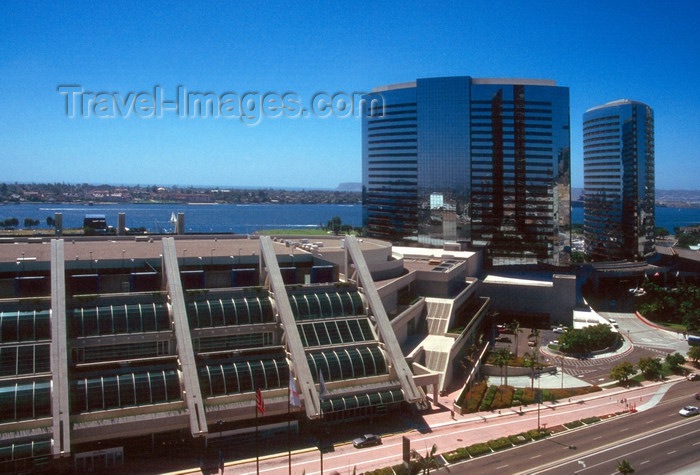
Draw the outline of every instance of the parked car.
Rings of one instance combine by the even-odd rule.
[[[700,379],[700,376],[696,373],[690,373],[687,375],[687,379],[690,381],[694,381]]]
[[[496,342],[510,343],[513,341],[509,338],[504,336],[500,336],[495,339]]]
[[[380,436],[375,434],[365,434],[360,437],[353,440],[352,442],[354,447],[359,448],[375,445],[378,445],[382,443]]]
[[[696,415],[700,414],[700,410],[695,406],[684,406],[679,412],[679,414],[685,417]]]
[[[564,328],[562,327],[555,327],[552,331],[555,333],[562,333],[564,332]]]

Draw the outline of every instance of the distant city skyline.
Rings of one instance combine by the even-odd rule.
[[[63,6],[34,2],[7,1],[0,4],[0,18],[4,39],[0,46],[1,156],[4,182],[120,184],[334,189],[341,183],[362,181],[361,121],[355,114],[329,113],[325,118],[312,111],[315,98],[350,98],[379,84],[392,84],[411,78],[471,75],[475,77],[549,79],[570,90],[571,153],[572,188],[583,187],[582,114],[591,107],[619,99],[634,99],[648,104],[655,112],[657,188],[696,190],[700,145],[700,92],[694,85],[700,66],[695,19],[700,16],[700,3],[687,0],[672,4],[622,2],[564,2],[467,4],[447,3],[423,11],[416,2],[378,5],[372,14],[351,4],[309,6],[302,9],[290,8],[286,3],[270,2],[259,5],[147,5],[136,2],[102,5],[84,2]],[[146,95],[156,96],[159,87],[165,102],[174,102],[180,91],[216,96],[219,106],[230,105],[218,118],[182,118],[173,110],[157,115]],[[260,120],[243,121],[246,98],[259,108],[271,108]],[[67,115],[69,93],[88,102],[87,114]]]

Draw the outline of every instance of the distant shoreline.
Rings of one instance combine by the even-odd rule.
[[[218,202],[197,202],[165,201],[138,201],[96,201],[92,202],[78,201],[4,201],[0,202],[0,206],[7,205],[53,205],[76,206],[84,206],[88,207],[97,205],[102,206],[137,205],[161,205],[212,206],[225,204],[228,205],[290,205],[294,204],[299,205],[319,205],[328,204],[361,205],[361,202],[338,203],[316,202],[295,202],[291,201],[285,202],[272,201],[262,202],[246,202],[242,203]],[[656,202],[655,207],[662,208],[700,209],[700,202]],[[585,203],[581,200],[571,200],[571,208],[583,208]]]

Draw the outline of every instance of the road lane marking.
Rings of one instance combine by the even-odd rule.
[[[645,465],[643,464],[649,463],[650,460],[647,460],[642,462],[641,461],[640,465]]]
[[[700,445],[700,442],[695,442],[697,443],[692,444],[692,446]]]
[[[625,429],[621,429],[620,432],[624,432],[630,429],[627,428],[623,428]]]
[[[598,455],[648,438],[663,433],[684,427],[694,422],[692,419],[676,424],[669,424],[646,432],[642,434],[636,434],[623,440],[615,441],[570,457],[564,457],[558,460],[546,463],[540,466],[532,468],[526,471],[517,472],[517,475],[544,473],[556,467],[560,467],[566,464],[574,462],[575,460],[588,457],[592,455]],[[671,438],[635,451],[631,452],[630,455],[637,452],[651,448],[676,439],[685,438],[700,431],[700,428]],[[600,463],[588,468],[592,468],[602,464]]]
[[[667,455],[670,455],[677,452],[676,450],[672,450],[674,451],[667,452]]]
[[[602,438],[604,436],[599,436],[597,437],[596,437],[592,440],[597,440]]]
[[[509,464],[505,464],[505,465],[498,466],[497,469],[498,470],[509,466]]]
[[[533,459],[541,457],[541,455],[540,453],[539,455],[536,455],[529,458]]]

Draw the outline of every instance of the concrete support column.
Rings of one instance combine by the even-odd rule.
[[[118,235],[123,237],[126,233],[125,218],[125,213],[121,212],[119,213],[118,214],[118,223],[117,227]]]
[[[52,455],[55,457],[68,456],[71,450],[70,441],[70,417],[69,394],[67,330],[66,312],[65,264],[64,257],[64,241],[53,239],[51,243],[51,323],[52,341],[50,349],[52,380],[52,414],[53,422],[52,426],[53,438]]]
[[[182,373],[186,404],[187,404],[190,422],[190,429],[193,437],[206,435],[208,431],[205,411],[199,382],[184,298],[184,292],[182,286],[174,239],[171,237],[162,239],[162,250],[163,268],[167,286],[177,345],[178,357]]]
[[[260,259],[261,279],[263,274],[263,268],[267,269],[267,280],[274,298],[279,316],[285,331],[286,345],[295,369],[295,373],[304,399],[304,405],[307,416],[311,419],[316,419],[320,417],[321,408],[319,394],[315,386],[291,307],[272,243],[270,236],[260,236]]]
[[[63,232],[63,226],[62,213],[55,213],[54,216],[54,220],[55,236],[60,237],[62,236]]]
[[[376,322],[378,332],[384,344],[395,374],[400,383],[407,403],[417,402],[423,399],[422,393],[416,385],[411,371],[407,363],[380,298],[366,262],[355,236],[345,235],[345,247],[355,266],[358,282],[362,287],[365,296]]]
[[[176,223],[175,234],[180,235],[184,235],[185,233],[185,217],[184,213],[179,213],[177,214]]]

